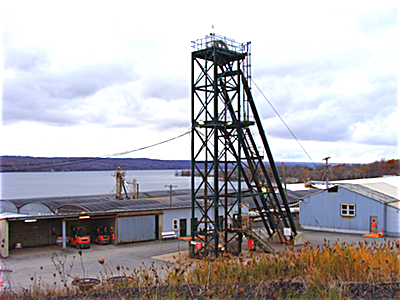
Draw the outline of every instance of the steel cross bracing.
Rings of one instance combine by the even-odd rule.
[[[191,177],[192,201],[191,236],[190,249],[191,255],[197,257],[208,255],[218,256],[221,252],[240,254],[243,235],[249,233],[249,228],[244,224],[247,217],[242,214],[242,204],[244,199],[251,198],[255,204],[269,237],[278,235],[280,240],[286,239],[282,232],[283,227],[292,228],[292,234],[296,236],[296,230],[271,152],[248,83],[250,79],[250,43],[240,44],[225,38],[221,39],[214,35],[208,41],[197,43],[197,48],[192,53],[192,112]],[[255,128],[258,132],[272,170],[271,179],[268,173],[250,128]],[[278,188],[281,202],[274,189],[275,184]]]

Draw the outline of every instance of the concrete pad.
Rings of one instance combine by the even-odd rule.
[[[297,232],[297,234],[293,239],[293,245],[301,245],[305,243],[307,241],[303,232]],[[276,231],[271,238],[268,238],[268,242],[271,243],[281,243],[281,241],[280,237]],[[290,244],[292,244],[290,240]]]
[[[267,241],[269,243],[280,243],[281,241],[281,239],[277,232],[275,232],[272,237],[268,238]]]
[[[297,232],[297,234],[294,238],[294,245],[302,245],[307,241],[303,232]]]
[[[182,251],[164,254],[156,256],[150,257],[153,259],[155,259],[172,263],[179,261],[179,262],[196,261],[196,259],[190,257],[189,255],[189,251],[187,249],[186,251]]]
[[[183,251],[166,254],[150,257],[153,259],[159,260],[172,263],[175,263],[179,261],[179,263],[188,262],[195,262],[201,260],[197,258],[191,258],[189,254],[189,253],[188,249],[187,251]],[[241,255],[241,256],[246,257],[250,257],[254,254],[256,254],[256,252],[248,250],[242,250]]]

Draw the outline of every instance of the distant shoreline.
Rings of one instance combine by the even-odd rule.
[[[19,156],[0,156],[0,173],[35,172],[58,172],[113,171],[120,169],[126,171],[134,171],[171,170],[175,171],[175,176],[190,176],[191,164],[191,160],[165,160],[142,158],[101,158],[79,157],[41,157]],[[387,175],[400,175],[400,159],[385,160],[377,161],[367,164],[352,163],[347,164],[331,163],[329,173],[329,180],[366,178],[377,177]],[[325,163],[301,162],[275,162],[277,168],[283,181],[288,183],[295,182],[306,182],[310,180],[321,180],[325,167]],[[270,167],[268,162],[264,162],[268,171]]]
[[[142,158],[107,158],[73,157],[41,157],[19,156],[0,156],[0,173],[17,172],[60,172],[83,171],[115,171],[120,165],[120,168],[127,171],[130,170],[190,170],[191,166],[190,160],[165,160]],[[300,162],[285,162],[284,165],[299,165],[312,167],[314,163]],[[277,162],[275,163],[281,165],[283,162]],[[318,165],[322,165],[322,163],[318,163]]]
[[[105,158],[73,157],[40,157],[18,156],[0,156],[0,172],[4,173],[13,172],[60,172],[83,171],[114,171],[118,168],[125,170],[179,170],[190,169],[190,160],[161,160],[142,158]]]

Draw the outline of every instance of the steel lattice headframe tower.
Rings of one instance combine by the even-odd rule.
[[[218,256],[222,252],[240,254],[243,234],[259,241],[260,246],[267,250],[269,246],[262,237],[256,235],[243,223],[242,203],[245,198],[249,197],[253,200],[262,220],[268,238],[276,236],[281,240],[292,239],[297,233],[284,191],[256,108],[251,94],[250,81],[251,83],[250,43],[239,43],[231,39],[213,34],[193,42],[192,68],[191,117],[192,121],[191,168],[192,211],[190,252],[193,257],[208,255]],[[251,127],[257,130],[272,170],[272,176],[268,174],[263,162],[263,158],[255,142]],[[285,227],[291,229],[290,236],[285,237],[281,231]],[[278,186],[278,192],[274,190],[273,185]]]

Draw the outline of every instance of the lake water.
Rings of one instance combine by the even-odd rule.
[[[113,171],[94,171],[92,172],[56,172],[0,173],[1,184],[0,187],[0,199],[8,199],[29,198],[55,196],[71,196],[84,195],[107,194],[115,190],[115,179]],[[136,178],[139,187],[139,192],[158,190],[167,190],[166,185],[175,185],[174,189],[190,189],[190,177],[175,176],[175,170],[143,170],[139,171],[126,171],[125,179],[129,182]]]

